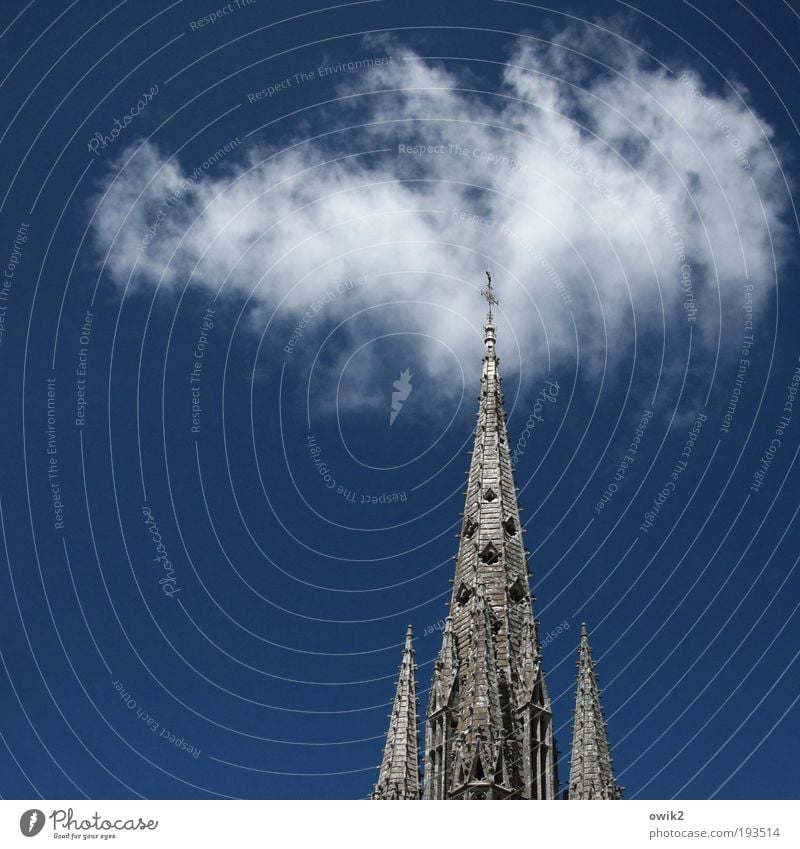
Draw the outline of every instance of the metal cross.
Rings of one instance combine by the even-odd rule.
[[[487,269],[486,274],[488,280],[488,284],[486,288],[481,290],[480,293],[486,300],[488,304],[488,314],[490,321],[492,316],[492,306],[499,304],[499,302],[494,293],[492,286],[492,281],[491,274]]]

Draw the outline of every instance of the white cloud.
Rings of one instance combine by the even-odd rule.
[[[348,334],[360,343],[369,335],[408,329],[440,340],[422,347],[427,373],[451,372],[457,360],[474,372],[476,329],[483,317],[476,293],[485,267],[493,267],[501,301],[505,372],[532,357],[538,365],[573,355],[573,319],[591,347],[583,368],[597,366],[607,342],[612,358],[630,349],[635,333],[685,332],[694,307],[696,340],[711,347],[717,342],[720,315],[740,315],[746,272],[762,300],[774,283],[772,245],[782,251],[786,197],[781,168],[770,145],[772,130],[732,94],[710,94],[692,71],[670,73],[621,40],[567,30],[549,44],[523,38],[515,45],[495,93],[469,92],[478,86],[388,40],[371,42],[392,54],[392,61],[363,74],[342,77],[339,102],[315,114],[313,135],[360,123],[361,128],[331,133],[314,142],[292,137],[284,148],[244,145],[184,187],[192,169],[148,143],[124,151],[103,188],[93,233],[110,277],[123,287],[135,265],[134,285],[193,286],[251,300],[253,324],[261,328],[277,308],[280,326],[292,328],[309,304],[343,279],[367,275],[370,281],[332,300],[321,315],[337,321],[365,308],[363,319],[346,323]],[[141,243],[166,201],[180,191],[146,247]],[[414,309],[367,308],[391,300],[432,302]],[[399,146],[434,145],[436,150],[423,153],[402,152]],[[570,49],[587,53],[615,70],[579,58]],[[452,348],[455,358],[443,356],[440,342]],[[334,374],[343,360],[326,364]],[[520,352],[509,357],[513,338]]]

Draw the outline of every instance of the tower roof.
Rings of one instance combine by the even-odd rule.
[[[586,624],[581,625],[581,638],[579,655],[572,746],[568,792],[569,799],[621,799],[621,788],[614,781],[611,758],[595,669]]]
[[[372,797],[376,799],[420,799],[418,722],[417,713],[416,666],[414,661],[413,630],[410,624],[407,631],[383,758],[376,787]]]
[[[441,651],[435,669],[428,714],[425,798],[508,798],[548,798],[556,784],[549,698],[543,681],[532,609],[527,560],[508,441],[493,310],[498,303],[487,271],[487,286],[480,291],[488,306],[484,334],[484,350],[477,416],[449,614]],[[532,768],[533,750],[538,747],[537,766]]]
[[[476,428],[465,497],[465,503],[450,610],[457,653],[461,662],[468,662],[473,618],[469,613],[471,601],[475,599],[479,585],[484,585],[486,600],[496,620],[493,642],[498,670],[517,663],[522,654],[526,626],[533,626],[527,564],[508,441],[492,307],[498,303],[487,271],[488,285],[482,292],[488,303],[487,318],[484,327],[484,351]]]

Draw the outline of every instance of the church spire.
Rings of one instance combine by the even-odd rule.
[[[488,304],[478,414],[448,620],[442,650],[435,666],[426,732],[424,798],[437,799],[554,798],[556,791],[555,755],[550,702],[544,683],[532,610],[527,561],[509,451],[492,307],[498,303],[487,271],[488,284],[481,292]]]
[[[417,702],[413,639],[413,628],[409,625],[407,632],[397,685],[379,778],[371,798],[383,800],[393,799],[402,800],[420,798],[419,757],[418,752],[419,746],[417,712]]]
[[[612,764],[596,675],[586,625],[582,624],[578,671],[568,794],[570,800],[603,799],[621,799],[621,787],[615,783],[612,768]]]

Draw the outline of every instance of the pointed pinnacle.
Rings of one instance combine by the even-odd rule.
[[[602,798],[606,799],[619,798],[619,792],[616,788],[606,727],[595,670],[596,664],[592,659],[586,624],[582,622],[575,704],[573,723],[572,752],[570,763],[569,799]]]
[[[418,754],[419,750],[418,733],[416,674],[417,668],[413,661],[413,629],[410,624],[407,629],[402,662],[400,666],[395,695],[392,706],[383,757],[373,798],[383,799],[388,798],[418,799],[420,794]]]

